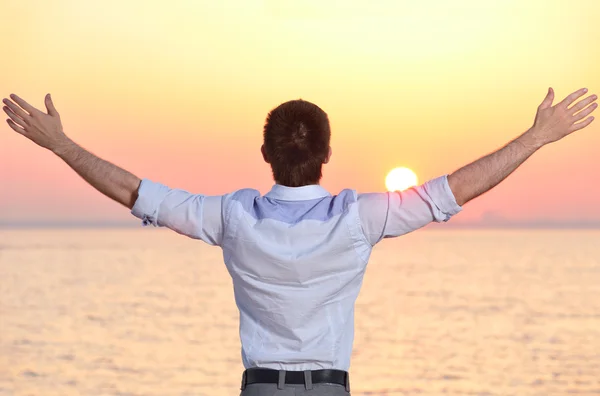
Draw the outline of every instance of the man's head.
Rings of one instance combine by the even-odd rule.
[[[309,102],[300,99],[283,103],[271,111],[267,116],[264,128],[264,143],[261,149],[264,160],[271,165],[275,182],[283,186],[296,187],[319,183],[322,175],[322,165],[328,162],[331,155],[330,140],[330,127],[327,114],[317,106]]]

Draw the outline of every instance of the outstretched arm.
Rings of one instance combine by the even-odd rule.
[[[501,182],[538,149],[590,124],[594,118],[587,116],[598,107],[593,102],[597,99],[596,95],[589,96],[570,107],[577,99],[585,94],[588,90],[582,89],[570,95],[557,105],[552,107],[554,93],[550,88],[548,94],[538,109],[534,124],[530,129],[497,151],[459,169],[453,173],[433,179],[421,185],[400,192],[359,194],[358,201],[362,230],[367,240],[374,245],[384,238],[396,237],[414,231],[434,221],[445,222],[462,210],[462,205],[489,190]]]
[[[37,110],[22,99],[15,95],[10,95],[12,101],[8,99],[3,99],[4,106],[3,108],[10,118],[6,120],[11,128],[39,145],[53,152],[61,158],[92,186],[105,195],[131,209],[136,201],[141,180],[129,172],[107,161],[101,159],[75,143],[64,134],[60,117],[53,104],[49,93],[45,98],[45,102],[48,113]]]
[[[555,95],[551,87],[546,97],[538,108],[533,126],[524,133],[500,149],[474,162],[459,169],[448,176],[448,183],[455,197],[457,204],[461,206],[465,203],[485,193],[497,185],[515,170],[528,158],[535,152],[545,145],[559,140],[568,135],[589,125],[595,117],[586,117],[597,108],[597,103],[591,103],[598,99],[596,95],[589,96],[570,107],[575,101],[586,93],[588,89],[581,89],[571,94],[558,104],[551,106]]]

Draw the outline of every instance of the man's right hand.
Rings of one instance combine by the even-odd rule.
[[[46,113],[35,108],[21,98],[14,94],[10,94],[12,101],[6,98],[2,99],[5,105],[3,109],[10,118],[6,120],[8,124],[15,131],[28,138],[40,146],[48,149],[56,153],[60,150],[74,143],[64,134],[60,116],[55,107],[49,94],[45,96]]]
[[[587,89],[583,88],[569,95],[559,103],[554,106],[552,104],[554,97],[553,89],[549,88],[547,95],[538,108],[533,127],[527,133],[536,146],[542,146],[559,140],[568,135],[589,125],[595,119],[592,116],[588,117],[597,107],[597,103],[592,103],[597,99],[597,95],[592,95],[579,101],[573,105],[575,101],[586,93]]]
[[[14,94],[9,96],[15,103],[7,99],[2,100],[5,105],[4,110],[10,118],[6,121],[12,129],[25,136],[39,145],[52,151],[61,158],[74,170],[99,192],[131,209],[137,200],[139,187],[141,183],[141,179],[127,171],[94,155],[72,141],[64,134],[60,117],[53,104],[49,94],[45,97],[45,102],[48,112],[47,114],[35,108]]]

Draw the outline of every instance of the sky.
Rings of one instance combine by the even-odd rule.
[[[558,100],[581,87],[600,93],[600,2],[592,0],[558,1],[527,0],[483,1],[318,0],[124,1],[123,0],[0,2],[1,97],[14,93],[41,109],[45,93],[51,93],[67,135],[91,152],[142,177],[196,193],[217,195],[252,186],[265,194],[273,184],[269,167],[261,158],[262,126],[268,111],[285,101],[300,98],[316,103],[328,113],[331,122],[333,157],[323,170],[322,185],[334,194],[347,187],[362,192],[385,191],[385,174],[402,165],[415,171],[421,182],[452,172],[502,146],[531,127],[537,107],[551,85]],[[600,225],[600,122],[540,150],[498,187],[465,205],[463,211],[450,221],[456,225]],[[139,224],[126,208],[97,193],[57,157],[14,132],[3,122],[0,126],[0,224],[111,223]]]

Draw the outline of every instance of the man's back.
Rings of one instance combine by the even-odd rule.
[[[226,265],[234,280],[235,299],[240,311],[242,357],[245,367],[260,367],[293,370],[348,367],[353,337],[353,308],[363,277],[369,252],[361,232],[354,191],[346,190],[333,197],[319,186],[291,188],[276,185],[273,190],[263,198],[256,190],[240,190],[231,196],[231,219],[222,245]]]
[[[172,190],[163,185],[144,179],[132,213],[148,224],[167,226],[181,233],[222,247],[225,264],[233,280],[235,299],[240,312],[240,333],[244,366],[297,371],[331,368],[349,370],[354,334],[354,304],[358,295],[372,247],[382,238],[401,235],[435,221],[445,221],[460,210],[448,186],[447,178],[443,176],[402,193],[357,194],[355,190],[345,190],[333,196],[319,185],[288,187],[276,184],[264,197],[254,189],[243,189],[221,196],[196,195],[180,190]]]

